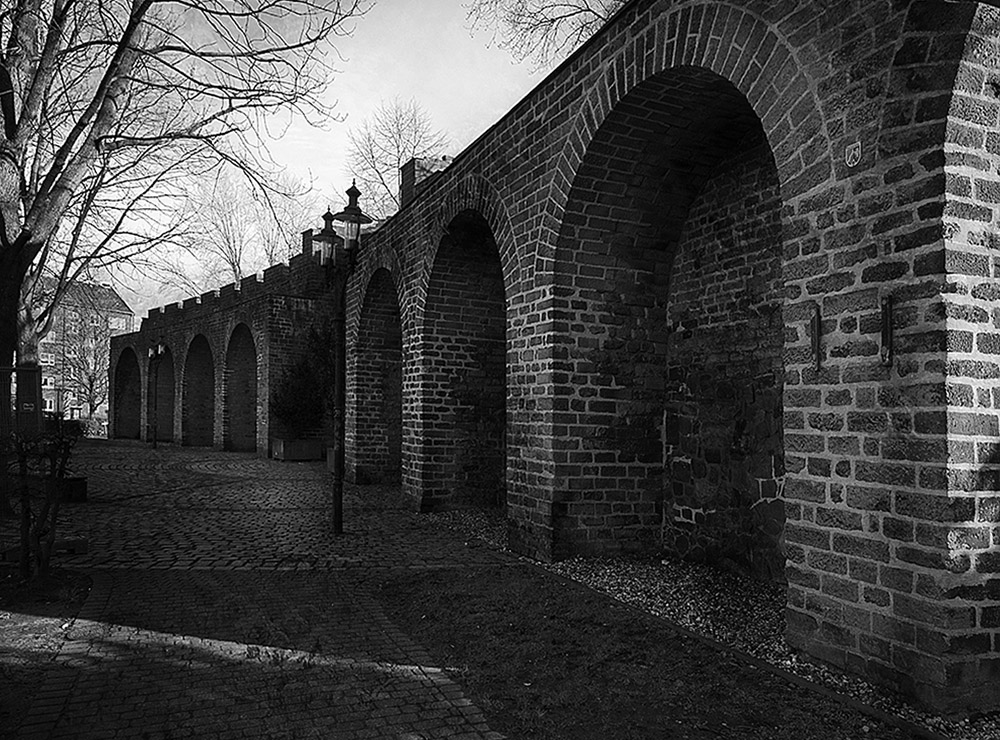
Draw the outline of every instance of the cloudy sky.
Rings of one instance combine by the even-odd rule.
[[[372,9],[355,23],[352,37],[339,39],[336,45],[343,60],[336,63],[340,71],[328,92],[328,102],[336,101],[343,122],[331,122],[325,131],[294,122],[270,148],[273,159],[304,179],[313,178],[316,189],[323,197],[338,199],[351,183],[345,164],[349,129],[369,116],[383,100],[414,98],[425,110],[433,126],[443,131],[451,140],[450,154],[457,154],[500,118],[543,79],[544,72],[533,71],[529,64],[515,64],[508,52],[493,45],[489,28],[470,32],[461,0],[377,0]]]
[[[447,154],[457,155],[541,82],[548,70],[537,71],[530,63],[517,64],[508,52],[491,44],[491,29],[469,30],[463,0],[376,0],[368,13],[352,23],[352,35],[336,39],[335,67],[339,70],[328,90],[326,103],[335,103],[339,120],[330,120],[322,130],[302,122],[276,116],[272,131],[276,135],[269,147],[271,159],[306,182],[313,182],[314,192],[336,212],[346,203],[345,192],[352,182],[346,163],[349,129],[359,124],[384,101],[414,99],[426,112],[433,127],[442,131],[451,142]],[[150,308],[182,299],[192,293],[181,285],[167,286],[142,275],[122,275],[115,278],[122,295],[140,317]],[[322,226],[319,211],[314,224],[303,224],[301,228]]]

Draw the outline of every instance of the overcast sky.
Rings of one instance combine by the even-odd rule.
[[[328,92],[328,102],[336,101],[343,123],[331,122],[324,132],[296,122],[270,148],[273,159],[304,179],[313,178],[316,189],[336,211],[351,180],[345,165],[349,128],[367,118],[383,100],[414,98],[426,111],[433,126],[446,134],[451,142],[449,154],[456,155],[500,118],[544,78],[544,72],[533,72],[529,64],[515,64],[508,52],[492,45],[488,28],[470,32],[461,0],[377,0],[371,10],[354,24],[353,36],[336,40],[343,61],[336,63],[341,72],[336,76]]]
[[[269,146],[271,159],[304,181],[313,183],[314,190],[335,212],[344,206],[351,177],[346,164],[349,128],[361,124],[383,101],[414,99],[426,112],[432,126],[442,131],[452,143],[445,154],[457,155],[541,82],[548,70],[536,71],[530,63],[516,64],[508,52],[491,44],[491,29],[469,30],[462,0],[376,0],[370,12],[353,22],[353,34],[334,39],[341,60],[333,57],[339,70],[327,92],[326,103],[335,103],[340,121],[329,121],[323,130],[283,117],[274,118],[276,137]],[[165,286],[141,274],[121,274],[115,279],[122,295],[141,318],[148,309],[188,297],[190,290],[176,286]],[[322,226],[319,210],[313,223],[300,224],[296,230]]]

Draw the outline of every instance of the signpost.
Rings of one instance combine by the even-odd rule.
[[[41,377],[41,367],[36,365],[24,365],[15,367],[0,367],[0,434],[5,438],[15,431],[28,436],[36,435],[42,431],[43,407]]]

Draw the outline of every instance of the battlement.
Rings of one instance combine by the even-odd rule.
[[[260,272],[243,277],[238,283],[230,283],[197,296],[190,297],[181,302],[150,309],[142,321],[140,331],[172,325],[184,320],[196,320],[210,313],[231,308],[241,303],[270,295],[291,295],[303,297],[313,297],[326,290],[327,285],[325,268],[320,263],[320,253],[312,251],[312,240],[303,238],[303,251],[291,257],[288,263],[277,263]]]

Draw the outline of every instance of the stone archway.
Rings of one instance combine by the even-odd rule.
[[[401,473],[402,439],[402,334],[399,303],[395,286],[388,270],[380,269],[372,275],[364,300],[354,349],[355,355],[354,391],[356,408],[353,433],[354,439],[350,449],[352,460],[350,465],[356,482],[399,482]]]
[[[131,348],[125,348],[120,355],[115,368],[114,405],[114,437],[124,439],[139,439],[141,434],[141,413],[142,385],[140,368],[137,356]]]
[[[231,335],[226,355],[226,382],[224,418],[224,444],[226,449],[238,451],[255,451],[257,447],[257,420],[258,416],[257,389],[258,382],[256,346],[252,334],[246,324],[241,323],[236,326]]]
[[[778,545],[785,517],[780,491],[783,476],[782,405],[783,366],[781,197],[775,162],[762,125],[746,98],[727,80],[705,69],[681,68],[647,79],[621,100],[599,128],[576,174],[557,246],[557,274],[568,285],[565,314],[571,338],[564,370],[573,383],[568,389],[566,422],[575,431],[556,476],[564,485],[553,523],[564,550],[666,550],[699,560],[727,560],[764,578],[783,579],[784,557]],[[685,99],[683,110],[672,111],[665,101]]]
[[[182,422],[182,444],[192,446],[212,446],[214,441],[215,385],[214,359],[210,346],[204,335],[199,334],[194,337],[189,346],[184,368]]]
[[[423,439],[419,441],[424,468],[418,472],[423,510],[462,505],[493,506],[506,503],[506,302],[503,277],[496,240],[485,218],[479,212],[466,209],[452,218],[438,247],[426,293],[420,377],[421,390],[418,414],[423,420]]]

